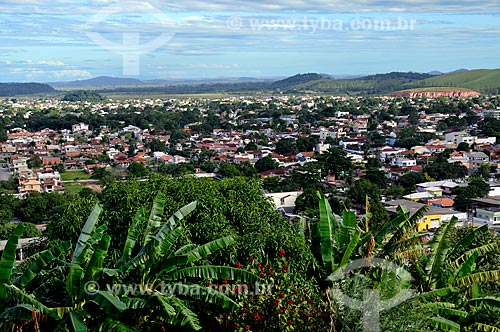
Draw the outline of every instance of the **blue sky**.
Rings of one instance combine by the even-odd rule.
[[[450,71],[461,68],[500,68],[500,1],[488,0],[478,3],[467,0],[450,1],[416,0],[313,0],[259,1],[227,0],[203,1],[194,0],[150,1],[78,0],[51,0],[50,4],[40,0],[2,0],[0,7],[0,82],[31,81],[45,82],[84,79],[102,75],[141,78],[205,78],[235,76],[268,77],[293,75],[297,73],[316,72],[335,75],[380,73],[394,71]]]

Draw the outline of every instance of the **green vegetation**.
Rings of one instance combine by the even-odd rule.
[[[32,83],[0,83],[0,96],[18,96],[22,95],[45,94],[54,93],[57,91],[50,86],[46,84]]]
[[[58,210],[46,233],[48,239],[37,245],[39,252],[20,264],[15,264],[16,245],[27,225],[21,224],[13,229],[1,258],[0,273],[0,327],[6,330],[29,331],[141,331],[164,330],[189,331],[358,331],[366,329],[368,323],[379,325],[381,331],[494,331],[500,327],[497,292],[500,278],[500,240],[484,226],[479,228],[455,228],[456,219],[443,223],[429,244],[414,229],[427,207],[412,214],[399,206],[395,218],[379,217],[375,200],[368,202],[366,214],[359,217],[344,207],[332,207],[324,196],[316,195],[318,218],[290,222],[283,219],[263,196],[255,181],[241,178],[221,180],[184,178],[176,179],[153,176],[146,182],[130,181],[110,184],[99,196],[74,197]],[[375,290],[380,297],[381,305],[360,310],[345,302],[346,296],[363,301],[367,290]],[[370,310],[377,310],[378,320],[369,319]],[[254,295],[255,283],[259,283],[260,294]],[[385,310],[381,304],[393,303]]]
[[[294,86],[306,83],[324,79],[328,78],[324,75],[317,74],[315,73],[310,73],[306,74],[300,74],[289,77],[272,83],[272,88],[277,89],[282,89],[287,90],[294,87]]]
[[[437,87],[418,88],[402,90],[403,91],[397,91],[397,93],[410,92],[414,93],[423,92],[457,92],[455,91],[462,92],[473,92],[475,91],[469,89],[457,87],[458,88],[448,87],[443,87],[435,86]]]
[[[324,78],[296,85],[290,88],[290,90],[304,92],[310,92],[312,91],[322,93],[345,94],[353,93],[354,94],[379,94],[390,93],[401,89],[405,84],[417,81],[431,77],[429,74],[392,72],[392,73],[367,76],[353,79],[334,79]]]
[[[92,102],[96,103],[104,101],[105,99],[103,96],[95,92],[86,91],[82,90],[76,90],[78,91],[73,91],[68,93],[63,96],[62,101],[73,102]]]
[[[83,171],[67,171],[62,173],[61,174],[61,179],[64,181],[87,180],[91,178],[91,175]]]
[[[484,93],[493,94],[499,94],[500,88],[500,69],[482,69],[478,70],[473,70],[451,73],[430,78],[415,83],[415,87],[427,87],[431,86],[446,87],[461,87],[470,89]]]

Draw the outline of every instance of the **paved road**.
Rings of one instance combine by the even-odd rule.
[[[0,181],[6,181],[10,179],[11,175],[11,174],[8,169],[8,168],[3,167],[4,164],[0,164]]]

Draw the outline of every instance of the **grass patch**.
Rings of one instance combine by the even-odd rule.
[[[86,173],[82,171],[67,171],[62,173],[61,172],[61,177],[62,181],[67,181],[82,180],[86,180],[90,179],[91,175]]]
[[[67,193],[76,194],[80,192],[85,186],[83,184],[79,183],[65,183],[64,185],[66,194]]]

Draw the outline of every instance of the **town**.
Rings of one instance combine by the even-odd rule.
[[[461,224],[488,224],[493,231],[500,223],[500,188],[500,145],[496,142],[500,134],[500,99],[496,97],[419,96],[355,97],[293,96],[278,95],[213,98],[111,100],[100,96],[94,100],[68,101],[56,99],[5,99],[0,104],[0,177],[3,193],[24,199],[35,193],[62,193],[76,194],[84,188],[97,192],[112,181],[120,181],[132,177],[140,179],[153,172],[175,177],[183,176],[224,178],[240,176],[260,178],[263,190],[281,212],[292,219],[301,216],[315,217],[319,215],[317,191],[327,195],[337,213],[345,206],[362,216],[369,209],[376,224],[384,224],[400,205],[413,212],[424,206],[430,207],[417,224],[417,230],[423,232],[437,229],[444,222],[456,216]]]

